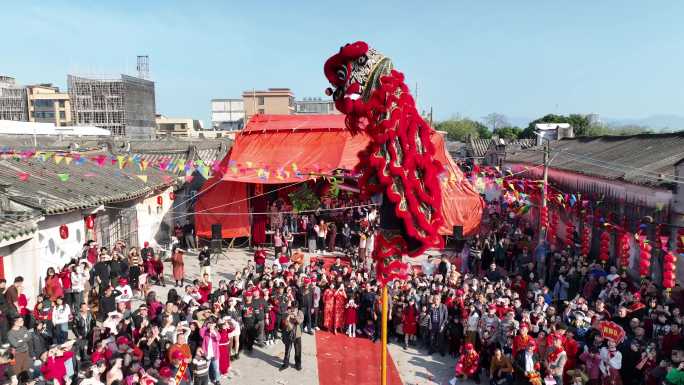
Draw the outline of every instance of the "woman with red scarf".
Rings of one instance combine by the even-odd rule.
[[[345,324],[345,309],[347,301],[347,295],[343,284],[340,283],[334,295],[334,334],[339,330],[343,332]]]
[[[335,293],[331,287],[330,287],[325,290],[323,294],[324,312],[323,325],[327,331],[334,331],[334,322],[335,300]]]
[[[53,303],[56,299],[56,298],[64,296],[64,290],[63,290],[61,277],[55,273],[55,269],[51,267],[47,269],[45,281],[45,292]]]
[[[565,365],[567,361],[567,354],[563,348],[563,340],[558,336],[554,336],[552,346],[548,354],[547,359],[547,363],[549,371],[549,374],[553,377],[557,384],[563,384],[563,372]]]

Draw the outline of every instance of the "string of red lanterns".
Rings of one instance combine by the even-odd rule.
[[[604,228],[604,229],[600,236],[600,240],[599,259],[604,265],[609,261],[610,253],[610,248],[611,238],[609,233],[608,228]]]
[[[649,243],[645,234],[642,233],[638,235],[638,239],[640,252],[640,263],[639,267],[640,277],[644,278],[648,277],[650,273],[650,267],[651,253],[652,247]]]
[[[630,234],[626,231],[622,231],[619,238],[619,265],[623,270],[627,270],[629,268],[630,248],[631,250],[630,243]]]

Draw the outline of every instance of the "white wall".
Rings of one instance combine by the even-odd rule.
[[[12,284],[15,277],[20,276],[24,277],[24,293],[29,301],[29,308],[35,306],[35,298],[38,293],[40,285],[40,269],[38,256],[40,248],[37,234],[31,238],[11,245],[0,247],[0,255],[3,256],[3,264],[5,277],[8,285]]]
[[[138,241],[141,246],[147,241],[154,245],[156,239],[161,239],[157,236],[166,215],[176,202],[171,200],[170,195],[173,189],[169,187],[158,194],[140,201],[134,206],[137,211],[138,227]],[[161,196],[163,201],[161,208],[157,203],[157,196]]]
[[[41,277],[44,277],[48,267],[61,268],[73,258],[79,258],[83,245],[86,241],[84,218],[80,211],[76,211],[59,215],[50,215],[45,217],[45,220],[39,223],[38,241],[40,250],[36,256],[39,260],[39,272]],[[62,224],[66,224],[69,229],[69,235],[67,239],[61,239],[59,232],[59,228]]]

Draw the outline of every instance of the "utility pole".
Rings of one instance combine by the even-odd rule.
[[[548,138],[544,138],[543,136],[540,136],[541,140],[544,141],[543,156],[543,183],[541,200],[541,204],[539,226],[539,243],[541,243],[543,239],[542,228],[543,227],[542,214],[546,209],[547,205],[548,175],[549,153],[550,151]]]

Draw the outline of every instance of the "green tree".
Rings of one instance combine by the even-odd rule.
[[[493,134],[505,139],[510,140],[519,138],[523,134],[523,129],[513,126],[502,127],[494,130]]]
[[[435,124],[435,128],[440,131],[443,131],[447,133],[447,139],[454,141],[465,141],[468,136],[474,137],[489,138],[491,137],[491,133],[488,128],[481,123],[465,118],[457,117],[438,122]]]

